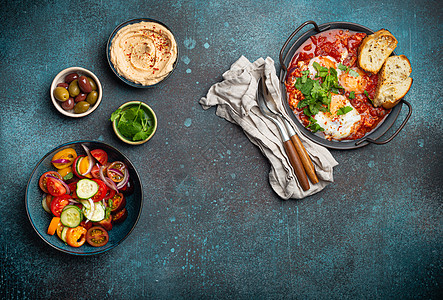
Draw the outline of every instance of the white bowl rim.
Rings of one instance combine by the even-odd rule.
[[[55,107],[58,111],[64,115],[71,117],[78,118],[88,115],[97,109],[101,102],[103,93],[101,84],[97,76],[91,71],[87,69],[80,67],[71,67],[64,69],[57,74],[54,78],[51,85],[50,90],[50,94],[52,102]],[[84,73],[89,76],[93,78],[97,85],[98,93],[99,93],[98,98],[93,108],[87,109],[89,110],[85,112],[80,114],[71,113],[63,109],[59,103],[60,102],[54,98],[53,92],[59,82],[60,83],[59,79],[64,75],[72,72],[79,72]]]

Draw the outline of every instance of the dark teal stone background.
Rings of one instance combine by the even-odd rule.
[[[442,299],[442,200],[443,196],[442,121],[442,1],[212,1],[0,1],[0,102],[0,299],[377,299]],[[334,168],[334,182],[321,192],[306,199],[283,201],[271,190],[268,181],[269,163],[238,127],[216,116],[214,108],[205,112],[197,102],[241,54],[252,61],[270,55],[279,71],[278,52],[292,31],[308,19],[320,23],[335,21],[355,22],[375,30],[386,28],[400,41],[395,53],[406,55],[412,62],[414,83],[406,99],[413,105],[413,114],[403,131],[391,142],[382,146],[372,145],[356,150],[331,152],[340,164]],[[77,257],[59,252],[45,244],[34,231],[26,215],[24,201],[26,185],[33,168],[46,153],[60,144],[75,140],[97,140],[113,145],[130,158],[142,177],[145,197],[143,214],[135,230],[121,245],[103,254],[90,257]],[[135,89],[124,84],[113,74],[106,60],[106,41],[117,24],[137,17],[154,18],[168,25],[177,37],[181,57],[178,68],[168,80],[152,89]],[[100,79],[104,89],[103,103],[93,114],[81,119],[67,119],[53,107],[49,97],[49,88],[54,75],[71,65],[91,69]],[[117,107],[128,100],[142,100],[154,109],[159,121],[157,134],[143,146],[129,146],[117,140],[108,118]],[[405,118],[405,106],[392,130]]]

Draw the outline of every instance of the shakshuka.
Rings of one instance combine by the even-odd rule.
[[[375,129],[391,110],[382,107],[376,108],[372,103],[378,80],[377,74],[367,73],[358,67],[357,63],[358,47],[367,34],[348,30],[333,29],[312,36],[298,48],[290,64],[285,83],[289,105],[301,123],[311,131],[329,140],[339,141],[360,139],[368,133]]]

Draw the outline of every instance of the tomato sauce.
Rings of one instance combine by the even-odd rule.
[[[307,70],[310,62],[313,58],[320,57],[332,57],[338,64],[340,63],[351,69],[358,71],[364,83],[365,90],[367,94],[362,91],[354,91],[355,98],[349,97],[352,92],[347,89],[340,89],[340,93],[347,98],[360,115],[362,119],[355,125],[351,134],[342,140],[353,140],[362,138],[368,133],[374,130],[389,113],[391,111],[382,107],[374,107],[370,99],[374,98],[378,80],[377,74],[366,73],[358,67],[357,59],[358,55],[358,48],[366,35],[365,33],[350,31],[351,30],[332,29],[310,37],[307,41],[302,44],[296,52],[289,66],[285,83],[287,94],[288,103],[296,116],[305,127],[309,125],[309,116],[304,115],[303,108],[297,108],[299,101],[303,100],[304,96],[299,90],[294,87],[297,78],[302,76],[302,71]],[[328,139],[332,139],[319,131],[317,134]]]

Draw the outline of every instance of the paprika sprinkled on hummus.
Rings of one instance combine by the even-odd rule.
[[[120,75],[133,82],[143,85],[152,85],[157,83],[164,79],[173,69],[177,56],[177,45],[174,37],[168,29],[159,23],[151,22],[141,22],[128,25],[120,29],[113,38],[110,48],[110,55],[111,61],[117,71]]]

